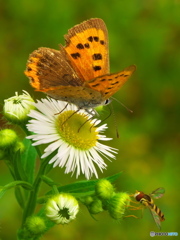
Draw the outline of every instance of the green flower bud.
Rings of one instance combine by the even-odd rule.
[[[93,214],[97,214],[103,211],[102,202],[100,199],[97,199],[95,200],[90,204],[88,208],[90,213]]]
[[[28,119],[28,115],[31,109],[35,109],[35,106],[32,104],[34,101],[29,94],[25,91],[22,92],[24,92],[23,94],[18,96],[18,95],[17,91],[15,94],[16,94],[15,96],[8,99],[4,100],[5,104],[4,105],[3,112],[6,119],[13,123],[18,124],[20,124],[26,122]]]
[[[106,200],[112,197],[114,193],[114,188],[112,184],[107,180],[106,179],[102,179],[100,180],[99,180],[95,186],[95,190],[98,197],[103,200]]]
[[[83,204],[87,206],[91,203],[92,203],[94,199],[93,198],[92,196],[85,196],[87,197],[82,197],[80,200]]]
[[[28,218],[26,222],[26,228],[28,232],[29,232],[31,236],[36,235],[42,235],[46,230],[47,229],[46,226],[44,219],[38,216],[32,216]]]
[[[118,219],[122,218],[125,212],[126,208],[128,208],[128,207],[130,203],[130,197],[127,193],[123,192],[118,192],[120,193],[116,193],[110,200],[109,198],[108,210],[111,217],[117,220]]]
[[[15,152],[20,151],[20,153],[23,153],[25,151],[25,147],[23,143],[24,142],[19,141],[17,142],[16,143],[13,150]]]
[[[13,146],[15,146],[16,142],[18,141],[18,137],[15,131],[14,131],[10,129],[4,129],[0,131],[0,147],[1,149],[5,149],[9,148]]]

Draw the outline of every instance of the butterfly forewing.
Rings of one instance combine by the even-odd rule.
[[[85,21],[80,24],[75,26],[69,30],[67,35],[65,35],[66,44],[65,48],[64,48],[67,54],[67,58],[69,58],[71,64],[76,71],[79,77],[85,80],[85,81],[93,79],[98,76],[104,75],[109,73],[109,62],[108,39],[108,34],[105,23],[100,19],[95,18]]]
[[[104,99],[106,99],[110,98],[113,94],[117,92],[128,79],[133,73],[136,69],[135,65],[131,65],[122,71],[117,73],[104,75],[91,80],[85,84],[96,91],[102,92],[103,98]]]
[[[156,199],[160,198],[164,195],[165,191],[165,189],[163,188],[159,188],[155,190],[149,195]]]
[[[27,67],[25,72],[26,76],[28,76],[30,80],[30,84],[38,91],[48,92],[49,89],[52,88],[59,86],[66,86],[70,85],[74,86],[78,86],[82,85],[81,78],[80,80],[74,70],[71,66],[67,61],[62,61],[64,58],[63,52],[48,48],[43,48],[43,47],[36,50],[31,54],[27,63]]]

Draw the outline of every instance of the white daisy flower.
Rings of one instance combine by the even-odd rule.
[[[49,199],[47,203],[46,204],[46,215],[49,219],[57,224],[66,224],[75,219],[77,214],[79,210],[79,206],[78,202],[72,195],[64,193],[61,193]]]
[[[57,166],[66,168],[65,173],[76,172],[76,178],[82,172],[88,180],[94,173],[97,179],[98,175],[94,165],[96,164],[101,171],[107,167],[102,157],[103,156],[108,159],[115,158],[114,154],[117,153],[117,150],[101,143],[98,141],[107,141],[112,139],[101,134],[107,127],[107,123],[97,127],[101,121],[96,119],[91,120],[91,115],[84,110],[80,110],[76,112],[78,110],[76,106],[71,104],[67,104],[63,101],[59,101],[49,98],[47,99],[42,99],[35,104],[36,110],[32,110],[29,115],[32,118],[27,125],[28,130],[36,134],[26,137],[35,141],[32,145],[49,144],[45,149],[42,158],[45,158],[54,152],[54,155],[49,163],[53,163],[53,167]]]

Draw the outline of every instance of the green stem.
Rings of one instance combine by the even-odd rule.
[[[42,182],[42,180],[41,176],[45,174],[46,173],[46,169],[48,169],[48,163],[51,158],[52,158],[52,154],[47,157],[47,158],[42,161],[38,172],[33,184],[33,190],[29,193],[29,197],[23,214],[22,223],[22,228],[27,218],[28,217],[33,214],[34,211],[36,206],[37,201],[37,197],[41,182]],[[32,134],[27,130],[27,129],[25,125],[21,125],[22,129],[23,129],[27,136]],[[39,157],[40,159],[42,155],[38,146],[34,146],[36,150]]]
[[[57,189],[57,185],[53,185],[52,188],[52,190],[54,194],[55,196],[55,194],[59,194],[58,187]]]
[[[25,222],[27,217],[29,217],[34,211],[36,204],[37,196],[40,185],[42,180],[41,177],[45,172],[47,164],[48,164],[49,158],[49,157],[47,158],[41,163],[38,174],[37,175],[33,185],[33,191],[30,192],[29,199],[26,206],[23,216],[22,222],[22,226]]]
[[[21,187],[17,187],[15,190],[15,193],[16,199],[19,205],[23,210],[25,206],[25,202]]]

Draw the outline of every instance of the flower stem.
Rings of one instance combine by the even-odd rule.
[[[37,196],[40,185],[42,180],[41,177],[45,172],[47,164],[48,164],[49,158],[49,157],[47,158],[43,161],[42,162],[40,166],[39,170],[33,185],[33,189],[30,193],[29,197],[25,210],[23,214],[22,225],[25,223],[27,217],[29,217],[34,211],[36,204]]]

